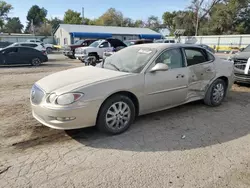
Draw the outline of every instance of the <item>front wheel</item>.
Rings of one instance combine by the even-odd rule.
[[[42,62],[39,58],[33,58],[31,61],[31,65],[35,66],[39,66]]]
[[[127,130],[133,122],[135,118],[135,107],[132,101],[129,97],[122,95],[115,95],[107,100],[102,106],[98,114],[97,122],[97,126],[100,131],[111,134],[120,134]]]
[[[212,83],[207,91],[206,95],[204,99],[204,103],[207,105],[212,106],[219,106],[221,104],[225,97],[226,93],[226,85],[225,81],[221,79],[217,79]]]

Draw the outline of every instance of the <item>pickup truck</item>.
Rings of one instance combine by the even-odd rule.
[[[96,41],[87,47],[81,47],[76,49],[75,52],[75,57],[85,63],[87,58],[90,57],[94,57],[95,59],[95,61],[100,61],[98,60],[103,59],[103,56],[104,52],[112,52],[117,51],[125,47],[127,47],[127,45],[122,42],[122,41],[118,39],[108,38],[109,39],[100,40]]]
[[[95,39],[86,39],[82,40],[79,40],[75,43],[71,45],[68,45],[64,46],[63,50],[63,54],[71,59],[75,59],[75,49],[79,48],[80,47],[84,47],[88,46],[97,40]]]

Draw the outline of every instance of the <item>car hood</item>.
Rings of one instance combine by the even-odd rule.
[[[250,52],[240,52],[236,54],[233,56],[233,58],[238,59],[246,59],[250,58]]]
[[[91,49],[95,47],[91,47],[87,46],[89,47],[80,47],[77,49],[83,49],[81,50],[87,49]]]
[[[45,77],[35,83],[37,85],[47,93],[55,92],[60,93],[68,92],[78,88],[109,80],[130,75],[132,75],[132,73],[121,72],[107,69],[90,66],[86,66],[88,67],[83,67],[70,69],[63,71],[58,72]]]

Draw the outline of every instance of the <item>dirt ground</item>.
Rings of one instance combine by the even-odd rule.
[[[83,65],[77,61],[67,60],[61,56],[51,55],[51,61],[38,68],[28,66],[22,67],[0,67],[0,74],[0,175],[0,187],[42,187],[46,188],[51,187],[131,187],[172,187],[176,188],[185,187],[220,188],[224,187],[237,188],[250,188],[250,182],[250,86],[234,85],[226,100],[220,107],[214,108],[208,107],[200,102],[196,102],[161,112],[139,117],[133,125],[126,133],[116,136],[107,136],[100,133],[94,128],[90,128],[71,131],[62,131],[50,129],[42,125],[33,118],[31,114],[29,99],[29,92],[34,82],[51,73]],[[53,60],[59,57],[58,61]]]

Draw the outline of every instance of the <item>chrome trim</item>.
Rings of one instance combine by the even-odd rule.
[[[173,91],[183,89],[189,87],[187,86],[182,86],[178,87],[169,89],[162,90],[150,93],[147,95],[152,95],[161,93]]]

